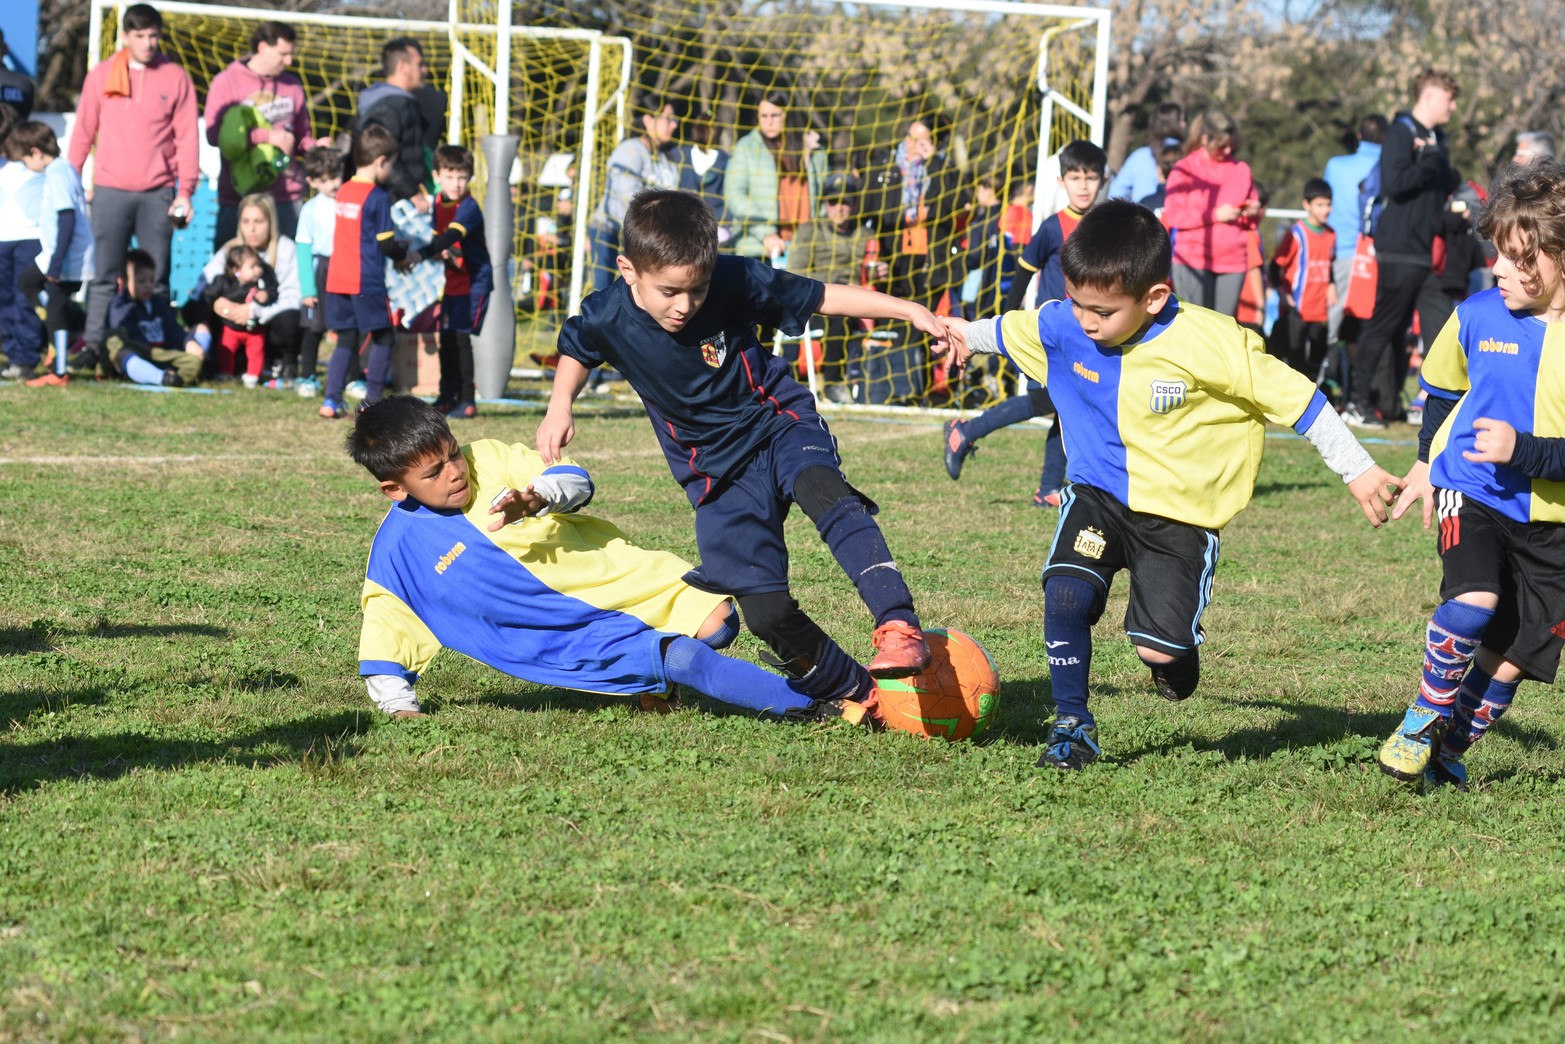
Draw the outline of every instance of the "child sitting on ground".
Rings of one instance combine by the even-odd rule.
[[[1493,271],[1498,285],[1462,301],[1430,347],[1418,379],[1427,393],[1418,456],[1392,514],[1399,518],[1414,500],[1422,500],[1424,527],[1438,514],[1438,551],[1443,571],[1441,600],[1428,624],[1422,680],[1416,698],[1378,756],[1384,772],[1406,781],[1466,786],[1465,754],[1509,709],[1521,680],[1528,677],[1552,685],[1565,639],[1565,416],[1565,388],[1560,379],[1559,340],[1565,305],[1565,164],[1548,162],[1511,168],[1500,177],[1480,224],[1480,232],[1500,249]]]
[[[362,409],[346,442],[349,454],[377,478],[381,490],[394,504],[373,539],[362,596],[361,671],[373,700],[386,712],[401,718],[422,713],[413,684],[443,646],[535,684],[642,697],[643,707],[664,711],[670,684],[685,685],[737,706],[794,718],[839,717],[865,722],[864,706],[814,701],[796,685],[749,663],[716,654],[739,633],[731,599],[696,589],[681,579],[691,566],[674,555],[635,547],[612,523],[577,513],[594,497],[588,472],[564,459],[548,466],[532,448],[487,439],[459,447],[444,416],[419,398],[394,396]]]
[[[168,298],[156,293],[156,263],[150,254],[140,249],[131,249],[125,253],[118,293],[110,302],[107,312],[107,332],[103,344],[103,356],[99,361],[100,372],[110,376],[122,376],[140,384],[178,387],[196,383],[206,353],[197,339],[188,339]]]
[[[1265,352],[1261,338],[1220,313],[1178,301],[1171,291],[1171,249],[1167,232],[1150,209],[1110,199],[1083,217],[1061,252],[1069,299],[975,323],[948,320],[960,362],[971,352],[1000,352],[1024,373],[1044,382],[1065,426],[1069,480],[1044,577],[1046,654],[1058,714],[1038,767],[1078,770],[1099,757],[1096,724],[1087,702],[1092,627],[1103,611],[1113,577],[1124,568],[1133,574],[1124,628],[1162,697],[1182,701],[1198,687],[1201,623],[1218,557],[1220,531],[1253,496],[1268,421],[1291,426],[1314,445],[1378,528],[1397,480],[1374,463],[1311,382]]]
[[[241,244],[230,248],[226,256],[224,272],[209,283],[203,292],[203,299],[209,304],[222,300],[238,303],[268,304],[277,283],[276,275],[255,248]],[[244,353],[246,365],[243,380],[245,387],[257,387],[264,360],[266,333],[253,321],[238,323],[219,317],[220,333],[214,351],[215,371],[220,378],[233,378],[237,373],[239,353]]]

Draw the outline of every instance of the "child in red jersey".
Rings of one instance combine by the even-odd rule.
[[[1333,204],[1332,189],[1324,179],[1312,178],[1304,186],[1305,218],[1293,224],[1279,244],[1269,266],[1270,283],[1279,291],[1279,317],[1272,336],[1272,351],[1302,373],[1319,382],[1327,356],[1328,311],[1336,305],[1338,295],[1333,273],[1336,233],[1328,223]]]

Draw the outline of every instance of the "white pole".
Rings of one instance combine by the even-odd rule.
[[[457,28],[459,21],[458,0],[448,0],[448,35],[451,50],[450,87],[448,94],[448,120],[447,137],[448,143],[460,143],[462,127],[463,81],[463,56],[464,46],[459,38]]]
[[[588,188],[591,183],[595,149],[596,126],[598,112],[597,101],[600,85],[601,63],[601,40],[594,39],[590,45],[581,154],[578,158],[575,192],[575,231],[573,237],[571,278],[567,314],[574,315],[579,312],[581,300],[585,296],[584,287],[590,211],[595,208],[595,201],[589,197]]]
[[[1106,104],[1108,84],[1110,33],[1110,22],[1107,12],[1100,12],[1097,29],[1096,53],[1092,102],[1093,118],[1091,122],[1092,140],[1101,146],[1105,143]]]
[[[499,20],[495,75],[495,89],[496,93],[493,134],[498,135],[509,135],[510,103],[510,75],[512,8],[511,0],[499,0]]]

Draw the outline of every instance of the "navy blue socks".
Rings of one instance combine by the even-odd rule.
[[[1045,611],[1044,632],[1053,694],[1059,717],[1076,717],[1084,724],[1092,724],[1095,720],[1088,709],[1088,679],[1091,657],[1091,622],[1094,617],[1098,593],[1094,585],[1087,580],[1066,576],[1049,576],[1044,583]]]

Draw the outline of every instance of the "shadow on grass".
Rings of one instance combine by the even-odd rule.
[[[297,719],[253,731],[245,735],[219,740],[185,740],[127,732],[98,736],[71,736],[0,748],[0,796],[22,792],[51,781],[79,779],[114,779],[138,769],[177,769],[201,763],[222,763],[248,767],[264,767],[308,761],[318,764],[359,756],[361,746],[357,739],[370,729],[371,714],[345,712]]]
[[[1303,480],[1285,481],[1276,481],[1261,483],[1255,487],[1253,497],[1260,497],[1282,493],[1325,488],[1331,484],[1323,479],[1318,481]]]
[[[137,625],[110,624],[106,621],[74,628],[54,626],[43,621],[35,621],[28,626],[19,628],[0,628],[0,653],[13,655],[52,651],[61,640],[74,637],[85,638],[114,638],[165,637],[175,635],[217,638],[228,638],[230,633],[228,628],[199,624]]]
[[[1286,704],[1273,701],[1237,701],[1229,701],[1229,706],[1281,710],[1290,717],[1269,729],[1240,729],[1215,738],[1194,738],[1178,733],[1167,739],[1115,754],[1115,759],[1127,763],[1149,754],[1159,754],[1186,747],[1199,751],[1215,751],[1228,760],[1263,760],[1278,754],[1297,750],[1329,746],[1356,739],[1365,752],[1379,745],[1402,720],[1403,712],[1354,713],[1299,704]]]

